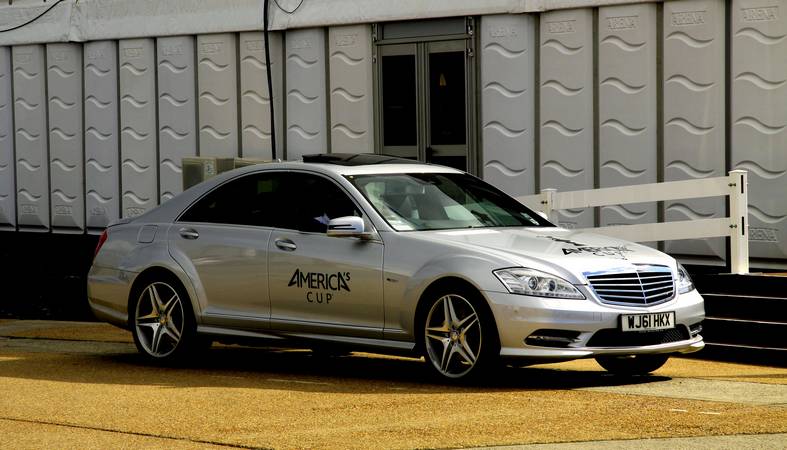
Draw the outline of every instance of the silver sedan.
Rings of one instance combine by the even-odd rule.
[[[446,379],[472,378],[503,361],[520,365],[594,357],[607,370],[620,373],[648,373],[662,366],[671,354],[695,352],[703,347],[700,322],[704,319],[703,301],[685,270],[673,258],[648,247],[616,239],[559,228],[484,181],[454,169],[382,156],[333,154],[308,156],[298,162],[261,164],[227,172],[194,187],[141,216],[110,225],[100,239],[88,284],[90,305],[97,317],[130,330],[139,351],[151,360],[176,360],[187,356],[215,341],[234,342],[254,340],[315,348],[360,349],[425,356],[428,367]]]

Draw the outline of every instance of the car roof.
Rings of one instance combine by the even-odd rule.
[[[325,154],[305,155],[301,161],[278,161],[250,165],[222,173],[202,183],[196,185],[172,199],[138,217],[147,223],[159,221],[164,222],[173,221],[190,204],[215,187],[232,178],[255,172],[271,170],[309,170],[339,177],[372,174],[431,173],[465,173],[459,170],[444,166],[422,163],[407,159],[384,155],[370,154],[331,153]],[[129,222],[127,218],[118,223]]]

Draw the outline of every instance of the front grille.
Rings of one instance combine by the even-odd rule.
[[[597,273],[584,273],[592,288],[601,301],[607,303],[629,305],[651,305],[661,303],[673,298],[675,291],[671,270],[666,266],[647,265],[649,266],[642,266],[635,271],[628,271]]]
[[[587,343],[587,347],[633,347],[655,345],[677,342],[689,339],[689,332],[685,326],[679,325],[677,328],[665,330],[642,332],[623,332],[618,329],[602,329],[595,333]]]

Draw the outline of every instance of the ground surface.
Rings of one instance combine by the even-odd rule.
[[[317,357],[308,351],[216,346],[188,367],[168,368],[147,366],[137,355],[128,333],[102,324],[66,322],[13,321],[0,322],[0,448],[203,448],[236,447],[263,448],[443,448],[523,445],[536,448],[558,448],[541,444],[559,444],[560,448],[787,448],[787,369],[674,358],[651,377],[621,378],[608,375],[591,360],[502,371],[495,379],[474,387],[452,387],[426,381],[423,361],[357,353],[344,357]]]

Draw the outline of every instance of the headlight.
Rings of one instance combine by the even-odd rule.
[[[497,277],[506,287],[510,293],[516,294],[555,298],[578,299],[585,299],[584,295],[569,282],[559,277],[543,272],[531,269],[521,268],[511,268],[507,269],[500,269],[493,272]]]
[[[678,280],[677,284],[679,293],[681,294],[689,292],[695,289],[694,285],[688,273],[684,267],[680,264],[679,262],[677,266]]]

